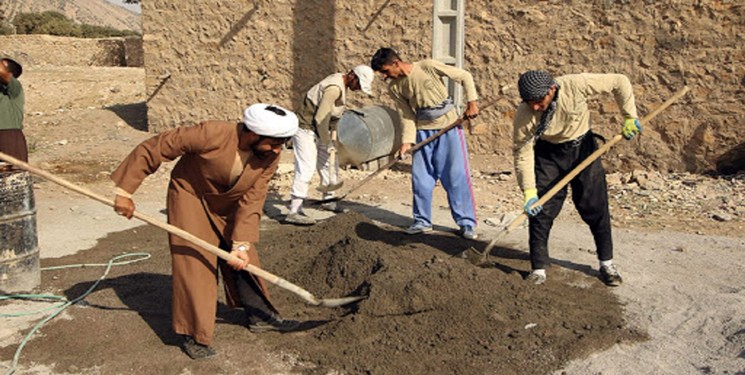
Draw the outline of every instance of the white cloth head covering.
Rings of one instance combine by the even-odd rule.
[[[356,76],[358,77],[361,89],[363,92],[369,95],[372,95],[372,91],[371,87],[374,79],[374,71],[369,66],[365,65],[359,65],[352,69]]]
[[[248,106],[244,112],[243,122],[247,129],[261,136],[276,138],[286,138],[294,136],[298,129],[298,119],[295,113],[277,105],[269,104],[259,103]]]

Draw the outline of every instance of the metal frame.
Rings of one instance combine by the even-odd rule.
[[[464,52],[464,44],[465,46],[464,34],[465,0],[434,0],[433,5],[433,19],[432,58],[452,66],[463,68]],[[465,107],[461,85],[455,84],[446,78],[445,83],[452,98],[460,113]]]

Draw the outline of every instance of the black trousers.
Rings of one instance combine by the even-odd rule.
[[[597,159],[571,180],[572,199],[583,221],[588,224],[594,239],[599,260],[603,261],[613,259],[613,249],[606,179],[605,172],[600,159]],[[573,169],[597,149],[596,138],[592,132],[587,132],[581,140],[555,144],[539,140],[534,146],[536,183],[539,196],[542,196]],[[545,269],[549,263],[548,239],[555,219],[560,212],[567,194],[568,187],[566,186],[542,206],[544,210],[535,217],[529,219],[529,239],[531,268],[536,269]]]
[[[272,317],[276,316],[276,312],[266,299],[261,291],[259,286],[255,279],[247,272],[243,271],[234,271],[238,273],[236,280],[237,288],[240,302],[244,309],[249,324],[254,324],[263,321],[271,321]]]
[[[270,321],[279,314],[263,293],[255,277],[246,271],[236,271],[229,266],[226,261],[218,258],[219,268],[223,274],[225,283],[234,283],[238,301],[243,308],[249,324],[254,324],[263,321]],[[220,248],[229,252],[230,247],[221,239]],[[226,288],[226,292],[231,288]]]

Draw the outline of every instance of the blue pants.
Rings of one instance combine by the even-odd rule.
[[[436,183],[439,179],[447,194],[452,216],[459,227],[468,226],[475,228],[477,222],[470,173],[467,148],[462,128],[458,127],[450,130],[415,152],[413,156],[412,169],[413,212],[415,223],[431,226],[432,200],[432,194]],[[438,130],[417,130],[417,143],[421,142],[430,136],[438,132]]]

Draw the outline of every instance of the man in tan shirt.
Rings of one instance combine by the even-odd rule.
[[[529,216],[529,239],[531,266],[532,270],[526,280],[541,285],[546,279],[546,268],[549,264],[548,241],[551,228],[560,211],[567,193],[566,186],[542,206],[534,206],[539,196],[544,194],[558,181],[597,149],[595,136],[590,129],[590,113],[587,100],[594,94],[612,94],[625,119],[621,133],[629,140],[641,132],[631,84],[626,76],[619,74],[578,74],[561,76],[555,79],[546,71],[528,71],[519,77],[518,88],[523,102],[518,106],[514,121],[514,160],[518,183],[524,194],[524,210]],[[594,238],[600,265],[600,277],[608,286],[619,286],[623,279],[613,263],[613,251],[605,172],[598,158],[571,181],[573,201],[581,217],[589,226]]]
[[[463,116],[469,119],[478,116],[478,97],[472,76],[465,70],[449,66],[437,61],[429,59],[414,63],[406,63],[392,48],[381,48],[374,54],[370,66],[389,80],[389,91],[396,104],[402,128],[402,145],[399,152],[402,158],[415,143],[419,143],[456,121],[458,114],[443,82],[444,76],[463,85],[467,106]],[[412,168],[413,213],[414,223],[405,230],[409,235],[432,231],[431,211],[433,191],[436,183],[439,179],[447,193],[452,216],[459,228],[459,233],[466,239],[477,239],[476,228],[477,222],[470,173],[468,153],[462,127],[456,127],[420,149],[413,155]]]
[[[168,236],[172,258],[173,295],[172,304],[172,323],[174,331],[184,338],[182,349],[193,359],[203,359],[217,355],[210,346],[214,330],[217,304],[217,273],[222,273],[228,306],[243,307],[247,316],[249,329],[253,332],[278,331],[292,331],[300,325],[297,321],[282,320],[271,303],[263,281],[242,270],[247,263],[260,267],[258,253],[254,245],[259,239],[259,223],[267,193],[269,181],[276,171],[282,146],[297,130],[297,117],[290,111],[268,104],[255,104],[245,109],[243,122],[207,121],[194,126],[181,127],[163,132],[138,145],[110,176],[116,186],[115,211],[121,215],[132,218],[135,208],[132,196],[145,178],[156,171],[162,163],[179,158],[171,174],[167,200],[168,222],[230,252],[243,261],[230,263],[175,235]]]

